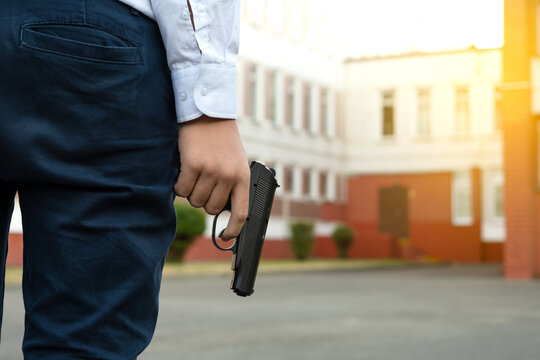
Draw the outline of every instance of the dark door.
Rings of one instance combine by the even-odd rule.
[[[401,238],[407,238],[409,234],[409,224],[408,189],[398,185],[390,187],[382,188],[379,189],[379,231],[391,234]]]

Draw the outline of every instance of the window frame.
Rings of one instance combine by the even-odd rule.
[[[284,120],[285,126],[292,128],[294,127],[295,122],[296,104],[295,106],[296,99],[295,78],[290,75],[286,75],[284,83],[285,89],[284,93],[285,99],[285,105],[283,110],[284,112]]]
[[[454,112],[455,110],[454,119],[455,133],[458,135],[467,135],[471,133],[471,117],[470,90],[468,86],[456,86],[454,92]]]
[[[246,63],[246,80],[245,97],[246,101],[245,108],[246,116],[253,120],[257,120],[258,104],[258,65],[255,63],[249,62],[251,63]]]
[[[499,87],[493,87],[493,99],[494,103],[493,104],[494,108],[493,127],[494,132],[501,132],[503,125],[503,90]]]
[[[432,118],[431,114],[432,108],[432,92],[431,88],[427,87],[419,87],[416,92],[417,107],[416,126],[416,134],[421,137],[430,136],[432,131]]]
[[[278,94],[277,84],[278,80],[277,81],[278,75],[277,70],[273,69],[268,69],[266,72],[265,83],[265,115],[266,119],[273,123],[277,123],[278,118],[277,114],[278,114],[277,98]]]
[[[329,92],[327,88],[321,87],[319,95],[319,119],[320,133],[325,136],[329,136]]]
[[[395,137],[396,133],[395,108],[395,101],[396,95],[394,89],[382,91],[381,97],[382,101],[381,111],[381,134],[383,138],[391,138]],[[390,126],[387,125],[387,120],[391,121],[390,122]],[[387,119],[387,115],[389,115],[390,119]],[[386,131],[390,129],[392,131]]]
[[[313,102],[312,89],[312,85],[308,82],[303,82],[302,87],[302,129],[307,132],[311,131],[312,120],[313,116],[312,107]]]
[[[311,170],[309,169],[303,169],[302,172],[302,191],[301,193],[303,197],[307,198],[311,197],[312,187]]]
[[[474,224],[474,209],[473,196],[472,175],[470,171],[460,171],[452,173],[451,186],[451,210],[452,224],[455,226],[470,226]],[[461,214],[462,198],[464,192],[466,196],[466,205],[468,209],[466,214]]]

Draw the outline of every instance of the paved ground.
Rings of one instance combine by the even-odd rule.
[[[445,360],[540,360],[540,282],[508,282],[501,278],[497,267],[475,266],[437,267],[426,268],[346,271],[281,274],[260,274],[254,296],[246,299],[236,297],[228,289],[229,277],[211,276],[166,279],[163,285],[160,319],[153,343],[140,359],[145,360],[187,359],[191,360],[288,359]],[[6,288],[6,307],[0,359],[20,359],[19,346],[22,330],[22,312],[19,287],[11,285]]]

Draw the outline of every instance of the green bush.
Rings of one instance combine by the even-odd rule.
[[[334,230],[332,236],[334,243],[337,248],[339,258],[345,259],[348,255],[349,250],[352,244],[354,239],[354,235],[352,229],[345,225],[338,225]]]
[[[305,260],[309,255],[313,246],[314,240],[314,224],[310,222],[306,222],[298,221],[299,222],[294,222],[289,225],[291,232],[290,244],[296,259],[301,260]]]
[[[206,227],[206,218],[205,214],[201,209],[193,208],[190,204],[183,202],[175,202],[174,206],[175,206],[177,221],[176,235],[169,251],[168,259],[174,261],[182,261],[184,256],[188,249],[192,244],[196,236],[203,234]]]

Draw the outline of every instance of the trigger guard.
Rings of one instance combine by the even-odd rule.
[[[222,251],[233,251],[234,253],[234,248],[236,244],[236,238],[234,241],[232,245],[226,248],[219,246],[216,240],[215,235],[217,220],[220,214],[227,209],[222,209],[214,218],[212,228],[212,235],[211,235],[214,246],[218,249]],[[222,230],[220,234],[222,234],[224,230]]]

